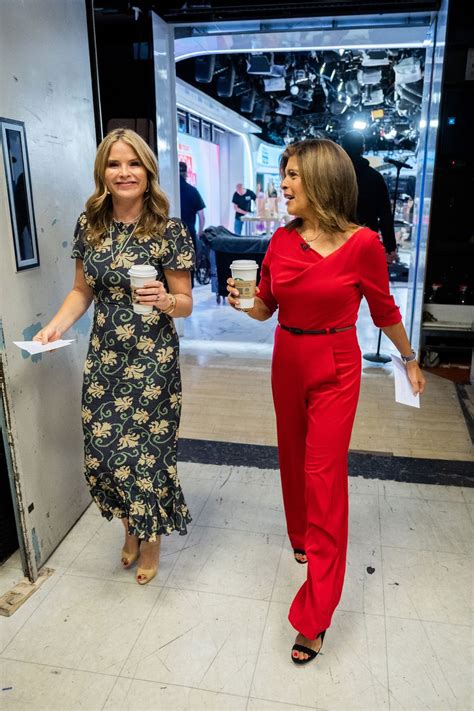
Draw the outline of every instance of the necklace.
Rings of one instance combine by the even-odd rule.
[[[142,213],[140,213],[137,217],[129,221],[122,221],[118,220],[115,218],[113,218],[113,222],[114,222],[118,225],[128,226],[136,222],[140,219]]]
[[[304,236],[303,239],[304,239],[306,243],[310,243],[318,239],[324,233],[320,233],[315,237],[311,239],[306,239]]]
[[[125,240],[125,233],[119,233],[122,238],[122,242],[119,247],[116,253],[114,249],[113,228],[112,224],[109,228],[109,234],[111,241],[111,254],[112,260],[111,265],[112,269],[116,269],[118,266],[118,261],[120,256],[125,249],[128,244],[133,236],[139,223],[139,218],[137,218],[136,224],[131,232]],[[125,225],[125,223],[121,223]],[[129,224],[133,223],[126,223]]]

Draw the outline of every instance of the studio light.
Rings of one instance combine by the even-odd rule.
[[[252,54],[247,61],[247,74],[265,75],[272,76],[273,59],[273,55],[270,55],[270,59],[266,54]]]
[[[355,120],[353,123],[353,128],[359,130],[363,130],[367,128],[367,124],[366,121],[362,120]]]
[[[195,58],[195,78],[196,82],[201,83],[209,83],[212,81],[215,69],[216,55],[206,55]]]
[[[254,108],[253,113],[251,117],[253,121],[260,121],[260,122],[264,121],[266,116],[267,110],[267,105],[265,101],[260,101],[257,103],[256,101]]]
[[[379,50],[369,50],[364,53],[364,58],[362,62],[362,67],[379,66],[386,66],[390,64],[387,54],[386,50],[377,49]]]
[[[235,77],[235,69],[232,65],[231,67],[227,68],[224,73],[220,75],[217,81],[217,93],[219,97],[231,97],[233,93]]]
[[[305,70],[304,70],[299,69],[294,72],[294,82],[297,84],[303,83],[307,81],[307,76]]]
[[[421,64],[419,59],[415,57],[406,57],[396,64],[392,65],[395,73],[395,84],[406,84],[416,82],[422,79],[423,75],[421,68]]]
[[[290,94],[293,96],[297,96],[299,92],[299,87],[295,84],[291,84],[290,89]]]
[[[278,105],[276,109],[275,108],[275,113],[283,115],[290,116],[293,114],[293,105],[287,101],[277,100],[278,101]]]
[[[371,85],[380,84],[382,77],[382,72],[380,68],[374,67],[369,67],[358,71],[357,77],[360,85]]]
[[[252,113],[254,108],[256,92],[254,88],[252,90],[246,93],[241,96],[240,108],[241,112],[246,113]]]
[[[264,90],[267,92],[277,92],[286,90],[286,82],[284,77],[274,77],[266,79],[264,79]]]

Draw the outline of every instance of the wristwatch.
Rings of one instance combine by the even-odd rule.
[[[410,355],[406,356],[400,354],[401,360],[406,364],[414,361],[417,359],[417,355],[415,351],[413,350],[412,350]]]

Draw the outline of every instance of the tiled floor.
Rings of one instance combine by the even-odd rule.
[[[472,668],[472,521],[473,489],[409,484],[351,477],[350,540],[345,590],[319,659],[307,668],[295,668],[288,655],[295,635],[287,620],[288,605],[305,576],[305,567],[294,563],[285,533],[278,471],[182,463],[179,472],[194,519],[188,536],[165,538],[159,575],[149,586],[138,587],[131,571],[122,571],[119,562],[122,532],[120,522],[106,523],[91,506],[47,563],[57,571],[12,618],[0,618],[1,708],[7,711],[137,710],[294,711],[305,708],[377,711],[384,709],[469,711],[473,707]],[[22,577],[17,554],[0,568],[0,593]]]

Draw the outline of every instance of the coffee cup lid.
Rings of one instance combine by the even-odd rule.
[[[258,268],[258,263],[254,260],[234,260],[229,267],[237,269],[239,268],[243,269],[247,269]]]
[[[153,276],[157,274],[157,270],[151,265],[144,264],[142,265],[133,265],[128,271],[129,276]]]

